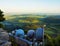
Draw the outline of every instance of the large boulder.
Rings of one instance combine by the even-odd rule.
[[[1,28],[0,29],[0,46],[7,46],[5,45],[9,46],[11,45],[9,41],[9,36],[7,32]],[[10,45],[8,45],[8,44],[9,44]]]
[[[35,31],[33,30],[29,30],[27,34],[27,36],[31,39],[33,39],[35,34]]]
[[[5,42],[4,44],[0,45],[1,46],[11,46],[11,42]]]
[[[0,40],[9,40],[9,36],[7,32],[1,28],[0,29]]]
[[[43,39],[43,37],[44,33],[43,35],[44,31],[44,28],[37,28],[35,35],[37,41],[42,41]]]
[[[15,36],[22,38],[24,38],[24,33],[25,35],[24,30],[20,29],[19,29],[17,30],[16,31]]]

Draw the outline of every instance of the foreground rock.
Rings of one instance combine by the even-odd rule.
[[[0,29],[0,46],[11,46],[11,42],[9,42],[9,36],[7,32],[1,28]]]

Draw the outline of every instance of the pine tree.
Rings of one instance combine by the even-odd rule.
[[[3,22],[5,20],[4,16],[3,11],[0,10],[0,24],[0,28],[3,28],[3,24],[1,22]]]
[[[0,22],[4,21],[5,20],[4,16],[3,11],[0,10]]]

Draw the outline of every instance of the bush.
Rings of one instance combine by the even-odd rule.
[[[0,23],[0,28],[3,28],[3,24]]]
[[[55,38],[55,42],[56,46],[60,46],[60,35],[59,35]]]

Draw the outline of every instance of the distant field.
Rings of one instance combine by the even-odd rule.
[[[23,17],[31,17],[40,18],[44,18],[46,16],[40,15],[5,15],[6,20],[11,19],[15,19],[13,18],[20,17],[20,18]]]
[[[23,28],[27,29],[25,28],[30,29],[32,29],[30,28],[35,29],[41,26],[42,25],[47,23],[46,30],[45,28],[45,33],[49,34],[50,35],[56,34],[56,32],[60,32],[54,29],[49,27],[53,27],[60,30],[60,26],[56,25],[58,24],[54,22],[56,21],[57,23],[56,19],[59,19],[59,16],[58,18],[54,16],[47,18],[49,17],[46,18],[46,16],[42,15],[5,15],[6,20],[14,24],[14,25],[21,26],[19,27]],[[44,19],[45,17],[46,19]],[[58,22],[59,22],[59,21],[58,20]],[[52,24],[52,22],[53,22],[53,23]],[[60,24],[59,23],[59,25],[60,25]]]

